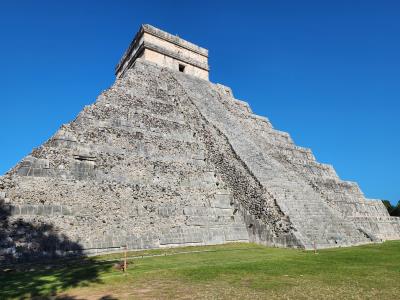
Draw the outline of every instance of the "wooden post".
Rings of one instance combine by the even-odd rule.
[[[124,258],[124,272],[126,272],[127,268],[127,245],[125,245]]]

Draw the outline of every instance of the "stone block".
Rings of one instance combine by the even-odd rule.
[[[37,211],[38,211],[37,205],[29,205],[28,207],[28,211],[29,215],[37,215]]]
[[[229,194],[215,194],[214,197],[214,199],[210,199],[210,203],[211,207],[220,208],[231,208],[231,206],[232,196]]]
[[[42,205],[38,205],[37,210],[37,215],[44,215],[44,206]]]
[[[113,237],[111,236],[105,236],[104,239],[104,243],[106,244],[108,248],[113,247]]]
[[[203,236],[203,240],[204,244],[221,244],[225,242],[225,238],[223,229],[222,228],[222,227],[213,227],[205,229],[202,234]]]
[[[33,174],[29,174],[30,176],[39,177],[45,177],[47,174],[46,170],[40,169],[42,168],[35,168],[37,167],[33,168],[32,167],[31,172]]]
[[[229,216],[233,216],[233,211],[235,211],[231,208],[226,209],[222,208],[213,208],[213,214],[216,216],[226,217]]]
[[[48,216],[52,215],[53,211],[53,206],[49,205],[44,205],[43,208],[43,214]]]
[[[53,205],[52,208],[52,214],[55,215],[61,215],[62,213],[62,207],[59,205]]]
[[[178,228],[170,231],[169,233],[161,235],[160,238],[160,245],[177,244],[186,244],[201,243],[203,239],[202,236],[202,231],[204,231],[204,229],[198,229],[195,227],[191,228],[180,229]]]
[[[12,206],[8,204],[6,204],[2,206],[3,213],[7,215],[7,214],[11,214],[12,210]]]
[[[203,240],[201,235],[200,235],[196,232],[187,232],[184,236],[183,234],[183,239],[184,243],[192,244],[193,243],[201,243]]]
[[[80,205],[75,205],[71,207],[70,206],[71,211],[71,215],[75,215],[77,216],[84,215],[85,211],[85,209]]]
[[[29,176],[28,173],[30,173],[30,167],[20,167],[19,169],[18,167],[17,174],[20,176]]]
[[[11,215],[20,215],[21,213],[20,206],[18,205],[11,205],[13,206],[9,206],[11,207],[11,212],[10,210]]]
[[[172,205],[163,205],[165,206],[160,206],[158,209],[158,214],[163,217],[167,217],[172,216],[176,214],[176,206]]]
[[[142,246],[141,248],[145,249],[149,249],[158,248],[160,244],[158,238],[151,236],[146,236],[142,238]]]
[[[228,241],[247,241],[249,240],[249,236],[247,230],[245,226],[240,226],[236,227],[228,227],[224,228],[225,239]]]
[[[184,244],[182,235],[176,233],[172,234],[172,233],[170,234],[166,234],[161,236],[160,239],[160,245],[178,244]]]
[[[218,218],[213,216],[188,216],[185,222],[185,224],[189,225],[190,226],[204,226],[218,222]]]
[[[141,239],[128,239],[130,240],[122,245],[122,246],[126,245],[128,248],[129,249],[135,250],[138,249],[143,249]]]
[[[193,216],[205,216],[209,215],[210,211],[207,207],[197,206],[188,206],[183,209],[183,213],[184,215]]]
[[[21,205],[20,208],[20,214],[23,215],[27,215],[29,214],[29,210],[27,205]]]
[[[72,215],[72,212],[70,208],[64,205],[62,206],[61,207],[61,214],[64,215]]]

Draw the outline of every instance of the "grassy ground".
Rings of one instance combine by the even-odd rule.
[[[157,250],[129,253],[129,256],[139,256],[129,260],[128,272],[123,273],[113,267],[114,262],[106,261],[115,258],[122,258],[121,254],[105,256],[54,265],[31,266],[23,269],[0,273],[0,299],[37,297],[37,299],[213,299],[400,299],[400,240],[383,244],[337,249],[321,250],[316,254],[299,250],[268,248],[252,244],[234,244],[206,247],[193,247],[165,250]],[[173,254],[184,251],[205,251],[204,252]],[[161,254],[163,256],[141,257],[141,255],[154,255]]]

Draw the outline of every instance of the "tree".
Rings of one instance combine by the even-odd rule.
[[[400,217],[400,200],[399,200],[396,207],[393,207],[393,209],[391,213],[389,214],[392,216],[396,216]]]
[[[388,213],[392,216],[399,216],[400,218],[400,202],[399,200],[396,206],[394,206],[389,202],[391,201],[386,200],[382,200],[383,203],[388,211]]]
[[[383,203],[388,211],[389,214],[391,214],[391,212],[392,212],[394,208],[390,202],[389,200],[382,200]]]

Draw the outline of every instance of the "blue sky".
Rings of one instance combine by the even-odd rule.
[[[342,179],[357,181],[367,197],[389,199],[394,203],[400,200],[400,134],[400,2],[396,1],[141,1],[4,1],[0,2],[0,99],[1,103],[0,134],[0,174],[4,173],[34,148],[44,142],[64,123],[71,121],[84,106],[95,101],[97,95],[113,83],[115,66],[141,24],[149,23],[210,49],[211,80],[231,86],[236,97],[249,102],[255,113],[268,117],[276,128],[290,133],[297,145],[311,148],[319,161],[332,164]]]

